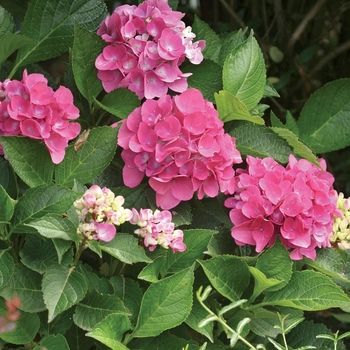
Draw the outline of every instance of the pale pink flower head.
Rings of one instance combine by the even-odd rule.
[[[123,123],[119,131],[118,140],[118,145],[123,148],[121,155],[125,163],[123,170],[123,179],[126,186],[135,187],[140,184],[145,176],[149,178],[149,185],[155,190],[157,205],[163,209],[171,209],[181,202],[190,200],[196,191],[199,200],[206,196],[213,197],[217,196],[219,192],[233,194],[236,188],[233,165],[242,162],[240,154],[236,148],[235,139],[224,132],[223,124],[212,104],[204,99],[200,91],[195,89],[189,89],[183,93],[172,98],[168,95],[162,96],[158,101],[146,100],[141,107],[134,110]]]
[[[247,244],[255,247],[256,252],[260,252],[267,246],[272,246],[278,236],[285,247],[291,251],[290,256],[293,260],[299,260],[305,257],[315,260],[316,254],[316,248],[330,247],[330,236],[333,227],[334,217],[339,211],[337,207],[337,195],[333,187],[334,178],[326,169],[326,164],[321,158],[320,162],[322,169],[304,159],[298,160],[290,154],[288,166],[284,167],[271,158],[261,159],[249,156],[247,158],[247,168],[238,170],[236,195],[226,200],[225,206],[230,208],[230,218],[234,226],[231,230],[231,234],[237,244],[242,245]]]
[[[175,252],[182,252],[186,250],[186,246],[183,240],[184,235],[182,230],[176,229],[174,224],[172,221],[172,215],[170,211],[164,210],[165,211],[155,210],[154,212],[150,209],[141,209],[138,212],[134,207],[132,210],[133,215],[130,221],[130,223],[138,226],[139,228],[134,231],[142,241],[144,246],[148,248],[150,251],[154,251],[158,245],[166,249],[171,248]]]
[[[65,151],[69,141],[77,137],[81,129],[80,123],[70,121],[79,118],[79,109],[73,105],[73,96],[71,92],[68,88],[61,86],[55,91],[49,86],[46,78],[41,74],[35,73],[29,74],[24,69],[22,80],[6,80],[0,84],[0,135],[7,136],[15,136],[19,135],[28,137],[34,139],[42,140],[48,149],[53,163],[58,164],[64,159]],[[0,153],[2,149],[0,145]]]
[[[119,88],[127,88],[136,93],[139,98],[151,99],[160,97],[167,93],[169,89],[176,92],[184,92],[188,87],[187,78],[191,73],[182,73],[179,67],[186,58],[193,64],[198,64],[202,62],[203,58],[202,52],[205,47],[205,40],[200,40],[195,42],[191,41],[197,36],[180,20],[185,14],[172,10],[168,4],[167,0],[146,0],[137,6],[123,5],[116,8],[112,15],[108,16],[101,24],[97,32],[108,45],[103,50],[96,60],[95,65],[98,71],[98,76],[106,92]]]

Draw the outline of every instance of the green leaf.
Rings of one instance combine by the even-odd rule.
[[[113,350],[129,350],[126,346],[121,343],[123,335],[125,332],[131,329],[131,325],[129,320],[126,315],[122,314],[114,313],[109,315],[94,327],[92,331],[87,333],[86,336],[91,337],[99,341],[107,346]]]
[[[6,36],[13,33],[15,29],[15,24],[12,15],[8,12],[2,7],[0,5],[0,38],[4,36]]]
[[[0,288],[5,287],[8,282],[13,275],[15,266],[12,256],[5,250],[1,250],[0,253]]]
[[[30,187],[34,187],[51,183],[54,169],[54,165],[51,160],[49,153],[46,147],[42,142],[25,137],[11,136],[2,136],[0,139],[5,153],[18,176]]]
[[[168,250],[161,274],[164,276],[168,274],[172,274],[180,271],[191,266],[198,259],[202,259],[205,251],[210,240],[213,234],[217,232],[212,230],[196,229],[189,230],[184,230],[184,242],[186,245],[186,250],[183,252],[178,252],[174,253],[171,249]]]
[[[280,97],[280,96],[274,87],[267,78],[266,80],[266,85],[264,91],[263,98],[270,97]]]
[[[220,35],[221,41],[221,48],[219,54],[218,60],[218,64],[222,67],[223,66],[225,61],[232,51],[240,44],[245,41],[245,34],[242,30],[242,29],[237,30],[239,31],[226,33]]]
[[[165,256],[162,256],[155,258],[152,263],[149,264],[144,267],[137,277],[139,279],[147,281],[151,283],[153,283],[158,282],[160,273],[162,271],[165,261],[166,257]]]
[[[117,129],[108,126],[98,127],[91,130],[84,145],[81,146],[76,152],[73,145],[69,146],[66,151],[66,155],[63,161],[57,165],[55,173],[55,180],[58,185],[73,186],[74,182],[74,179],[82,183],[87,183],[93,180],[97,176],[106,168],[113,158],[116,148]]]
[[[35,62],[46,60],[50,58],[56,57],[65,52],[73,45],[74,33],[74,21],[81,26],[89,30],[95,30],[104,18],[106,14],[106,6],[102,0],[77,0],[73,2],[69,0],[52,0],[49,2],[45,0],[34,0],[29,2],[27,13],[21,27],[21,34],[25,35],[33,39],[36,43],[29,48],[21,48],[17,55],[14,68],[11,73],[10,76],[20,67]]]
[[[45,310],[45,307],[43,299],[43,295],[41,289],[41,282],[42,278],[40,274],[29,269],[22,264],[16,264],[15,267],[14,272],[8,283],[0,291],[0,295],[6,299],[10,299],[14,296],[18,296],[21,302],[20,309],[27,312],[36,313]]]
[[[7,192],[12,198],[17,198],[17,192],[18,192],[16,175],[15,174],[12,166],[9,165],[9,164],[4,158],[0,157],[0,184]]]
[[[272,130],[278,135],[287,141],[287,142],[293,149],[293,153],[300,156],[301,157],[318,166],[319,166],[319,163],[317,157],[313,154],[312,150],[300,141],[299,141],[297,136],[291,131],[287,129],[283,128],[281,128],[271,127]]]
[[[350,300],[340,288],[328,277],[318,272],[310,270],[298,271],[294,273],[288,285],[278,291],[269,293],[264,298],[263,303],[269,305],[275,305],[291,307],[307,311],[312,311],[323,310],[335,307],[338,307],[348,312],[350,311]]]
[[[52,185],[44,185],[42,186],[28,189],[18,202],[15,208],[14,216],[13,217],[11,231],[17,233],[36,232],[34,229],[24,224],[26,224],[47,214],[64,214],[71,206],[78,195],[64,187]]]
[[[206,46],[203,51],[203,55],[205,59],[209,59],[217,63],[218,62],[219,54],[221,46],[221,41],[219,36],[211,29],[207,23],[203,21],[195,14],[192,29],[196,36],[196,40],[206,40]]]
[[[98,79],[96,69],[94,64],[97,57],[102,51],[105,45],[104,41],[98,35],[83,28],[75,24],[74,31],[74,40],[72,52],[72,66],[75,83],[81,94],[86,98],[91,106],[94,101],[94,99],[103,89],[100,79]]]
[[[10,197],[2,186],[0,184],[0,209],[1,207],[0,216],[0,222],[6,222],[10,221],[14,212],[14,205]]]
[[[18,49],[23,48],[27,46],[32,46],[35,42],[30,38],[24,35],[18,34],[11,34],[0,37],[0,45],[1,49],[0,54],[0,66],[4,63],[7,58]],[[0,9],[1,11],[1,6]]]
[[[209,260],[199,261],[199,262],[213,287],[222,295],[231,301],[236,301],[240,299],[244,291],[247,287],[249,283],[249,272],[247,264],[241,259],[235,256],[225,255],[227,256],[220,256],[214,257]]]
[[[192,305],[192,287],[194,280],[193,271],[194,265],[192,267],[179,272],[152,285],[148,288],[143,297],[137,323],[132,335],[134,337],[153,337],[163,332],[163,331],[177,326],[184,322],[190,313]]]
[[[139,262],[151,262],[151,259],[147,257],[145,253],[143,248],[138,245],[138,239],[131,235],[127,234],[117,233],[116,237],[112,241],[108,242],[100,242],[100,246],[101,250],[106,252],[112,256],[127,264],[131,264]]]
[[[69,249],[73,247],[72,246],[70,241],[66,241],[62,239],[52,239],[52,241],[55,247],[57,253],[58,261],[59,264],[62,264],[65,259],[69,259],[69,256],[73,256],[73,252]]]
[[[80,328],[73,324],[73,325],[70,329],[69,328],[65,334],[65,336],[68,342],[70,349],[71,350],[81,350],[90,349],[95,346],[96,343],[93,338],[87,337],[84,335],[87,333]]]
[[[41,236],[52,239],[58,238],[70,241],[78,241],[81,237],[77,233],[77,227],[68,219],[58,215],[52,214],[48,214],[43,217],[39,219],[30,222],[27,225],[34,228],[39,232]]]
[[[85,330],[90,331],[100,322],[107,316],[113,313],[120,313],[129,316],[130,314],[129,310],[125,307],[122,301],[117,297],[113,295],[103,294],[99,293],[95,290],[89,292],[83,300],[77,305],[73,318],[74,323],[79,327]]]
[[[281,163],[288,163],[289,155],[293,152],[286,141],[271,130],[266,127],[253,124],[244,124],[230,131],[230,135],[236,138],[237,149],[244,155],[249,155],[262,158],[267,157],[271,157]]]
[[[215,103],[214,95],[216,92],[222,90],[223,86],[221,76],[221,68],[218,64],[213,61],[205,59],[198,65],[194,65],[192,64],[188,65],[182,69],[183,73],[192,73],[192,75],[187,78],[189,88],[195,88],[201,91],[204,98],[211,102]]]
[[[258,124],[263,125],[265,124],[264,120],[260,117],[256,116],[251,116],[245,104],[236,97],[227,91],[222,90],[214,94],[218,112],[219,112],[219,117],[223,122],[227,122],[233,120],[243,120]]]
[[[35,336],[36,336],[40,326],[40,320],[37,314],[33,313],[27,313],[21,310],[20,319],[16,322],[16,326],[15,330],[1,333],[0,338],[7,342],[12,344],[21,345],[29,343],[34,340]]]
[[[40,342],[33,350],[52,350],[56,349],[63,350],[70,350],[67,341],[63,335],[61,334],[52,334],[43,338]]]
[[[45,304],[49,312],[48,315],[48,322],[50,322],[58,315],[83,299],[87,290],[87,286],[83,275],[74,269],[74,267],[68,268],[61,266],[51,266],[43,276],[42,287]]]
[[[106,278],[100,277],[99,276],[93,269],[90,265],[84,264],[79,264],[78,267],[78,271],[82,273],[84,277],[88,287],[89,292],[90,291],[95,289],[98,292],[104,294],[113,294],[113,288],[112,286]]]
[[[26,235],[24,245],[20,253],[21,260],[23,264],[32,270],[37,272],[41,274],[45,273],[49,267],[58,263],[57,255],[54,244],[51,240],[43,240],[40,236],[32,235]]]
[[[245,104],[248,110],[250,110],[256,106],[263,96],[266,84],[266,70],[263,55],[259,46],[252,34],[233,51],[226,60],[223,67],[223,85],[224,89],[232,94]]]
[[[113,276],[109,281],[112,285],[114,290],[114,294],[121,299],[127,308],[131,313],[131,318],[136,320],[140,307],[143,294],[143,291],[139,285],[138,281],[128,278],[123,277],[125,276]]]
[[[317,153],[324,153],[344,148],[350,144],[350,79],[340,79],[327,84],[313,94],[305,104],[300,114],[298,121],[298,125],[300,133],[300,140],[306,144]]]
[[[275,291],[282,288],[287,285],[290,280],[292,276],[292,272],[293,262],[290,258],[289,253],[279,240],[276,240],[274,246],[270,248],[260,255],[257,260],[256,268],[263,272],[267,278],[271,279],[271,278],[279,280],[281,283],[273,287],[271,287],[266,291]]]
[[[252,266],[248,266],[249,270],[254,279],[255,283],[254,284],[254,289],[252,294],[249,300],[251,302],[255,300],[262,292],[269,288],[279,287],[279,285],[282,282],[277,279],[273,278],[267,278],[265,274],[258,269]]]
[[[133,110],[140,106],[140,101],[135,93],[128,89],[120,88],[109,93],[104,96],[101,102],[95,100],[96,103],[102,108],[113,115],[118,117],[121,119],[126,119]]]

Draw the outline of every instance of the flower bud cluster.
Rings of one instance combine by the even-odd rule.
[[[81,127],[79,123],[69,121],[79,118],[79,109],[73,105],[73,96],[71,92],[68,88],[61,86],[55,91],[49,86],[46,78],[40,73],[28,74],[24,69],[22,81],[6,79],[4,82],[0,82],[0,135],[5,136],[14,136],[21,135],[34,139],[38,139],[44,142],[50,153],[53,163],[58,164],[63,160],[68,142],[73,139],[80,133]],[[0,147],[0,154],[3,154],[1,146]]]
[[[156,210],[154,212],[150,209],[141,209],[138,211],[133,208],[132,210],[133,216],[129,222],[140,227],[134,231],[143,241],[144,246],[149,248],[150,251],[153,251],[157,245],[161,246],[166,249],[170,248],[175,252],[182,252],[186,250],[186,246],[183,241],[183,231],[179,229],[175,229],[175,225],[172,221],[172,216],[171,212],[166,210],[162,211]]]
[[[339,213],[335,217],[333,226],[333,230],[330,236],[330,242],[334,245],[343,250],[347,250],[350,249],[350,198],[344,198],[344,193],[339,193],[338,195],[337,208],[339,209]]]
[[[286,169],[271,158],[260,159],[247,156],[247,169],[238,169],[237,174],[237,191],[234,197],[228,198],[224,204],[231,209],[230,218],[234,226],[230,232],[238,245],[248,244],[256,247],[256,252],[261,252],[267,245],[272,246],[278,235],[286,248],[291,251],[290,257],[294,260],[300,260],[305,256],[314,260],[316,256],[316,247],[329,247],[334,220],[334,215],[338,213],[337,204],[337,194],[333,187],[334,177],[326,169],[326,163],[321,158],[320,163],[322,169],[304,159],[298,160],[291,154]]]
[[[136,93],[140,99],[144,98],[151,99],[165,95],[169,89],[181,93],[187,89],[187,78],[191,73],[182,73],[179,67],[187,57],[192,64],[199,64],[203,59],[202,51],[205,47],[205,40],[194,42],[195,34],[191,32],[191,27],[186,27],[181,19],[185,14],[171,9],[166,0],[147,0],[138,5],[126,5],[118,6],[113,13],[104,20],[97,32],[108,45],[103,50],[96,60],[95,65],[98,70],[98,75],[106,92],[119,88],[127,88]]]
[[[236,147],[234,138],[224,132],[223,122],[219,118],[213,104],[205,100],[200,91],[192,88],[172,98],[168,95],[163,96],[158,100],[146,100],[141,107],[135,109],[121,125],[118,136],[118,145],[123,148],[121,156],[125,163],[123,170],[123,179],[125,185],[132,188],[140,184],[145,174],[149,179],[149,185],[155,190],[157,206],[163,209],[171,209],[183,201],[190,200],[196,191],[200,200],[206,195],[214,198],[219,192],[232,194],[235,190],[235,172],[232,166],[243,161]]]
[[[133,213],[128,209],[123,209],[124,197],[120,196],[115,196],[111,190],[105,187],[101,189],[98,185],[93,185],[85,192],[83,196],[74,202],[74,206],[81,221],[78,228],[78,233],[82,234],[89,239],[99,240],[107,242],[111,241],[116,236],[116,227],[131,219]]]

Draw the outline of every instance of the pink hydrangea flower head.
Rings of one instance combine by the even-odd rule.
[[[65,87],[61,86],[55,91],[49,86],[46,78],[41,74],[35,73],[29,74],[24,69],[22,80],[6,80],[0,84],[0,135],[5,136],[24,136],[43,141],[49,151],[53,163],[58,164],[64,159],[65,151],[69,141],[77,137],[81,129],[80,123],[70,121],[79,118],[79,109],[73,105],[73,96],[70,90]],[[0,145],[0,154],[4,153]]]
[[[329,247],[331,234],[335,215],[339,214],[337,207],[337,194],[333,187],[334,178],[326,169],[326,163],[321,159],[320,164],[322,169],[304,159],[298,160],[291,154],[288,165],[284,167],[271,158],[261,159],[249,156],[247,158],[247,168],[237,170],[236,194],[225,201],[225,206],[230,208],[230,218],[234,226],[231,230],[231,234],[238,245],[248,244],[256,247],[256,252],[260,252],[267,246],[272,246],[278,236],[285,247],[291,251],[290,256],[293,260],[299,260],[305,257],[315,260],[316,254],[316,248]]]
[[[179,67],[186,58],[193,64],[198,64],[202,62],[203,58],[202,52],[205,47],[205,40],[192,41],[197,36],[181,20],[184,14],[177,11],[173,11],[166,0],[146,0],[137,6],[124,5],[117,7],[113,13],[102,22],[97,32],[108,45],[103,50],[96,60],[95,65],[98,71],[98,75],[106,92],[119,88],[127,88],[136,93],[140,99],[144,98],[149,99],[160,97],[167,93],[168,89],[181,93],[187,89],[187,78],[191,73],[182,73]]]
[[[111,241],[116,236],[116,227],[131,219],[133,215],[132,211],[123,207],[124,201],[124,197],[120,196],[115,196],[111,190],[105,187],[101,188],[97,185],[93,185],[85,192],[83,196],[74,202],[74,206],[81,222],[79,225],[77,232],[83,235],[89,239],[99,240],[107,242]]]
[[[149,180],[149,184],[156,192],[157,205],[163,209],[171,209],[183,201],[190,200],[196,191],[199,200],[206,196],[213,197],[217,196],[219,192],[233,194],[236,186],[235,173],[232,165],[242,162],[240,154],[236,148],[235,139],[224,132],[223,123],[218,117],[218,113],[210,102],[206,101],[197,89],[190,89],[172,99],[167,95],[163,96],[158,100],[146,100],[141,107],[134,110],[123,123],[119,130],[118,143],[123,149],[121,156],[125,163],[123,170],[123,179],[126,186],[133,188],[140,184],[145,175]]]
[[[150,209],[141,209],[138,212],[134,207],[132,210],[132,217],[129,222],[140,227],[134,231],[139,237],[143,241],[143,245],[151,251],[154,251],[158,245],[166,249],[171,248],[175,252],[182,252],[186,250],[186,246],[183,240],[184,235],[182,230],[176,229],[174,224],[172,221],[172,215],[170,211],[164,210],[165,211],[155,210],[154,212]]]

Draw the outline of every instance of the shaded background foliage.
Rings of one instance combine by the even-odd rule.
[[[268,78],[280,94],[280,98],[271,97],[266,101],[271,107],[266,113],[266,121],[269,121],[269,111],[272,111],[283,120],[287,110],[291,112],[293,116],[297,118],[304,104],[313,92],[328,82],[338,79],[350,77],[350,22],[350,1],[342,0],[289,0],[178,0],[179,10],[186,13],[185,22],[190,25],[194,20],[196,15],[209,24],[213,30],[220,34],[235,31],[241,28],[253,29],[260,46],[264,54]],[[345,193],[345,196],[350,196],[350,147],[327,154],[328,168],[336,177],[336,189]],[[350,320],[334,314],[330,311],[309,315],[317,321],[326,323],[333,330],[349,330]],[[69,58],[65,55],[59,58],[40,63],[43,69],[49,72],[57,84],[61,83]],[[0,0],[0,5],[13,15],[19,25],[23,19],[26,12],[28,0]],[[111,12],[114,7],[124,3],[138,3],[138,1],[115,1],[105,0]],[[0,77],[1,81],[6,77]]]

